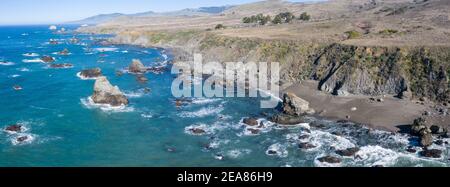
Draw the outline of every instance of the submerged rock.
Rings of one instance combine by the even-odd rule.
[[[191,132],[196,135],[202,135],[206,133],[207,132],[203,129],[199,128],[193,128],[189,130]]]
[[[44,56],[40,58],[43,62],[47,63],[51,63],[55,61],[55,59],[53,57],[49,56]]]
[[[143,65],[141,61],[137,59],[133,59],[131,65],[129,67],[129,72],[134,73],[145,73],[147,71],[145,66]]]
[[[300,149],[307,149],[305,150],[309,149],[312,149],[318,147],[314,145],[309,143],[300,143],[299,146]]]
[[[360,149],[356,147],[352,148],[350,148],[342,150],[337,150],[336,153],[341,156],[343,156],[350,157],[355,155]]]
[[[92,69],[83,70],[80,72],[80,76],[84,77],[85,78],[97,78],[103,75],[102,74],[102,73],[100,68],[96,68]]]
[[[148,78],[143,75],[137,75],[136,78],[138,81],[138,82],[142,83],[146,83],[148,80]]]
[[[416,153],[417,151],[417,150],[413,148],[410,148],[406,149],[407,152],[412,153]]]
[[[243,123],[249,126],[257,126],[258,124],[258,122],[256,118],[245,118],[243,121]]]
[[[58,69],[63,68],[72,68],[73,66],[73,65],[68,63],[64,63],[62,64],[52,64],[51,63],[50,68],[54,68]]]
[[[65,49],[57,53],[60,55],[69,55],[70,53],[70,52],[66,47]]]
[[[425,157],[432,158],[440,158],[442,153],[442,151],[437,149],[424,149],[424,150],[420,152],[420,155]]]
[[[11,125],[5,128],[5,131],[14,132],[18,133],[22,132],[22,127],[24,126],[16,124],[15,125]]]
[[[95,103],[100,104],[108,104],[112,106],[117,106],[128,105],[129,101],[117,86],[112,86],[106,77],[102,76],[97,79],[94,86],[94,94],[92,95],[92,99]]]
[[[306,114],[311,114],[315,113],[315,111],[309,107],[309,102],[299,97],[292,93],[285,93],[283,97],[283,110],[285,114],[292,115],[296,115],[298,116]]]
[[[318,158],[318,161],[323,162],[330,163],[334,164],[342,162],[341,161],[341,159],[336,157],[330,156],[326,156],[324,157]]]
[[[294,116],[283,114],[278,114],[272,117],[271,117],[270,121],[271,121],[278,124],[285,125],[296,125],[304,122],[304,120],[303,118],[298,116]]]
[[[254,129],[250,128],[248,129],[247,129],[251,134],[256,135],[260,134],[261,132],[262,131],[258,129]]]
[[[27,140],[28,140],[28,136],[22,136],[17,138],[17,142],[23,142]]]

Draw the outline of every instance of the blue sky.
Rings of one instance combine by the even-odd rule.
[[[93,15],[109,13],[135,13],[149,11],[155,11],[159,12],[177,10],[187,8],[194,8],[206,6],[215,6],[240,4],[259,1],[260,0],[0,0],[0,25],[19,24],[36,24],[57,23],[82,19]],[[302,0],[294,0],[298,2]]]

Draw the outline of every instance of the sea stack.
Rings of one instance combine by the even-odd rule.
[[[94,94],[92,95],[92,99],[94,103],[101,104],[108,104],[112,106],[119,106],[128,105],[129,101],[117,86],[112,86],[111,84],[106,77],[102,76],[96,80],[94,87]]]
[[[129,72],[134,73],[139,73],[137,74],[144,73],[147,71],[147,70],[145,66],[143,65],[141,61],[137,59],[133,59],[131,65],[129,67]]]

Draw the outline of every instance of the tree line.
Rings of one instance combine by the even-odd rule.
[[[277,24],[290,23],[294,20],[296,19],[305,21],[309,21],[311,18],[311,16],[305,12],[304,12],[297,17],[292,13],[290,12],[284,12],[278,14],[273,18],[269,15],[267,15],[259,14],[248,17],[244,17],[242,20],[243,23],[257,23],[261,25],[265,25],[271,22],[273,24]]]

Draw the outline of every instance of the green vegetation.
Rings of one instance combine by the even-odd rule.
[[[351,31],[344,32],[348,35],[348,39],[354,39],[359,38],[361,37],[361,33],[357,31],[353,30]]]
[[[296,18],[295,17],[291,12],[283,12],[285,13],[281,13],[275,16],[274,20],[272,20],[272,23],[275,24],[289,23]]]
[[[258,15],[254,15],[250,17],[244,17],[242,20],[243,23],[257,23],[261,25],[265,25],[269,22],[271,21],[271,17],[268,15],[264,16],[263,14],[256,14]]]
[[[299,20],[308,21],[311,19],[311,16],[309,15],[305,12],[304,12],[299,16]]]
[[[218,24],[215,26],[215,30],[225,29],[226,27],[222,24]]]
[[[390,29],[386,29],[381,31],[378,33],[381,34],[389,35],[398,33],[398,30]]]

